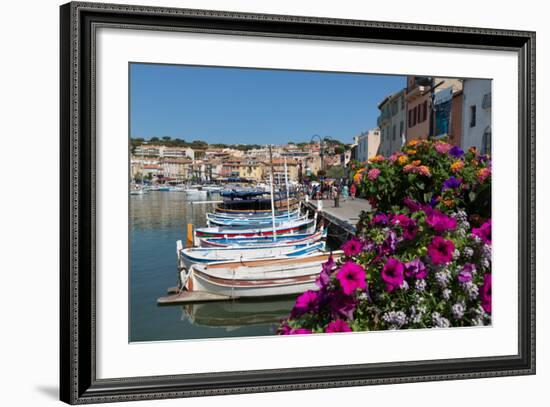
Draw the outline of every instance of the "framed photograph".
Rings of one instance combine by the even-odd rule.
[[[518,375],[535,374],[535,33],[504,30],[73,2],[60,6],[61,106],[61,265],[60,276],[61,400],[71,404],[92,403]]]

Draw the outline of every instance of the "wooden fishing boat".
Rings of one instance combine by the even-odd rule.
[[[236,238],[223,237],[219,238],[203,238],[197,239],[198,247],[217,247],[254,246],[279,245],[291,245],[307,243],[313,243],[325,238],[327,235],[327,228],[314,233],[314,229],[310,228],[303,233],[291,234],[277,235],[276,240],[271,236],[266,236],[247,238],[238,237]]]
[[[269,236],[275,234],[286,234],[297,233],[306,229],[315,224],[316,219],[309,220],[305,219],[303,220],[294,220],[283,222],[275,227],[267,227],[250,228],[246,229],[233,227],[211,227],[199,228],[195,230],[195,238],[212,237],[252,237]]]
[[[248,215],[240,213],[212,213],[210,212],[206,214],[207,218],[223,220],[229,219],[250,220],[261,220],[265,219],[270,220],[273,218],[272,213],[266,214],[257,213]],[[289,216],[293,218],[300,216],[300,210],[296,208],[296,210],[280,212],[274,215],[275,218],[288,218]]]
[[[278,226],[286,222],[293,221],[303,220],[307,219],[307,215],[297,216],[276,217],[272,218],[250,219],[218,219],[214,217],[209,217],[207,214],[207,222],[208,226],[219,226],[237,228],[251,228],[268,227],[273,225]]]
[[[194,264],[188,272],[182,270],[180,275],[182,286],[191,293],[196,291],[213,293],[231,298],[264,297],[297,294],[315,288],[315,281],[322,269],[322,264],[327,262],[331,253],[309,255],[298,258],[290,258],[244,261],[235,261],[222,263],[202,264]],[[336,258],[342,255],[341,251],[331,254]]]
[[[180,267],[188,269],[194,264],[202,263],[225,262],[234,260],[245,261],[257,259],[292,257],[299,257],[316,252],[323,251],[325,247],[325,241],[319,241],[314,243],[310,243],[290,245],[286,244],[280,245],[250,246],[219,248],[186,248],[178,252],[178,263]]]

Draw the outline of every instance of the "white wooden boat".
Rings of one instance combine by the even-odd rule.
[[[207,215],[207,222],[208,226],[238,227],[251,229],[249,228],[267,227],[275,225],[279,226],[290,221],[306,220],[308,215],[298,216],[289,216],[281,218],[279,217],[274,218],[250,219],[220,219],[212,218]]]
[[[312,243],[289,245],[288,244],[278,245],[230,247],[224,248],[186,248],[178,252],[178,263],[181,268],[191,269],[192,264],[234,261],[233,260],[245,261],[259,259],[290,257],[298,257],[325,250],[325,241],[320,241]]]
[[[312,226],[303,233],[278,235],[276,240],[271,236],[253,237],[247,238],[239,237],[231,238],[227,237],[215,238],[201,238],[197,239],[197,245],[200,247],[227,247],[256,246],[279,245],[287,244],[288,245],[293,245],[301,243],[312,243],[327,237],[327,229],[315,232]]]
[[[208,227],[195,229],[195,238],[210,237],[252,237],[269,236],[275,234],[285,234],[298,233],[308,228],[316,223],[316,219],[309,220],[305,219],[303,220],[294,220],[282,222],[274,228],[269,226],[254,228],[222,227]]]
[[[141,185],[133,184],[130,187],[130,195],[143,195],[145,192],[144,188]]]
[[[300,216],[300,210],[296,209],[288,212],[281,212],[274,215],[268,214],[269,215],[261,214],[247,214],[213,213],[207,213],[207,219],[232,220],[270,220],[274,217],[276,219],[295,218]]]
[[[182,286],[190,292],[198,291],[218,294],[231,298],[264,297],[297,294],[315,288],[315,281],[322,269],[322,264],[328,260],[330,253],[315,254],[298,258],[291,258],[245,261],[235,261],[231,262],[193,265],[188,272],[181,270],[180,275]],[[342,253],[336,252],[332,254],[337,259]]]

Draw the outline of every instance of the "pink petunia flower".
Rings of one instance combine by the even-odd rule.
[[[289,335],[304,334],[312,334],[312,330],[304,328],[299,328],[295,329],[292,329],[289,333]]]
[[[491,274],[484,274],[484,281],[481,287],[480,292],[481,305],[485,312],[490,313],[492,312],[492,281]]]
[[[362,241],[355,237],[352,237],[352,238],[343,244],[341,248],[346,256],[350,257],[359,254],[362,250],[364,245]]]
[[[454,243],[450,240],[445,239],[440,236],[435,236],[432,240],[428,247],[428,254],[431,260],[434,265],[438,265],[447,263],[452,260],[453,255],[455,248]]]
[[[330,322],[325,329],[326,334],[327,333],[344,332],[350,332],[352,331],[348,324],[344,321],[339,319],[338,320]]]
[[[343,292],[347,295],[351,295],[358,289],[366,290],[366,284],[365,279],[366,275],[363,267],[356,263],[352,261],[348,261],[344,263],[336,275],[336,277],[339,281]]]
[[[381,272],[381,276],[383,280],[386,284],[386,291],[391,292],[395,289],[400,287],[403,283],[404,279],[404,264],[396,258],[391,258],[388,259]]]
[[[456,220],[448,216],[437,210],[433,210],[426,218],[426,223],[430,225],[437,233],[441,233],[449,230],[453,230],[456,228],[457,224]]]
[[[487,244],[491,245],[491,239],[492,239],[491,235],[492,223],[491,219],[490,219],[483,224],[482,224],[480,228],[473,228],[472,230],[472,234],[479,237],[485,244]]]
[[[318,300],[319,294],[315,291],[309,290],[300,295],[296,300],[293,311],[293,314],[298,316],[306,313],[311,311],[315,311],[318,307]]]

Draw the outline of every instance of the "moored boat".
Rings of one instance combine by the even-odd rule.
[[[259,259],[291,257],[298,257],[325,250],[325,241],[319,241],[314,243],[298,243],[294,245],[287,245],[244,246],[238,247],[216,248],[188,248],[180,250],[178,254],[178,263],[180,267],[189,269],[194,264],[202,263],[225,262],[234,260],[245,261]]]
[[[245,228],[231,227],[211,227],[199,228],[195,230],[195,238],[210,237],[252,237],[269,236],[275,234],[286,234],[297,233],[308,228],[316,223],[316,219],[309,220],[305,219],[303,220],[294,220],[282,222],[274,228],[272,227]]]
[[[207,264],[194,264],[187,273],[184,269],[180,274],[182,284],[188,292],[199,291],[213,293],[233,298],[258,297],[265,297],[296,294],[315,288],[315,281],[322,269],[322,266],[332,254],[335,258],[340,256],[341,252],[308,255],[298,258],[283,258],[263,260],[237,261]]]
[[[238,237],[232,238],[227,237],[215,238],[203,238],[197,239],[198,247],[225,247],[248,246],[284,245],[282,244],[293,245],[303,243],[310,243],[318,241],[327,237],[327,229],[315,232],[312,227],[304,233],[276,235],[276,239],[272,236],[266,236],[247,238]]]

